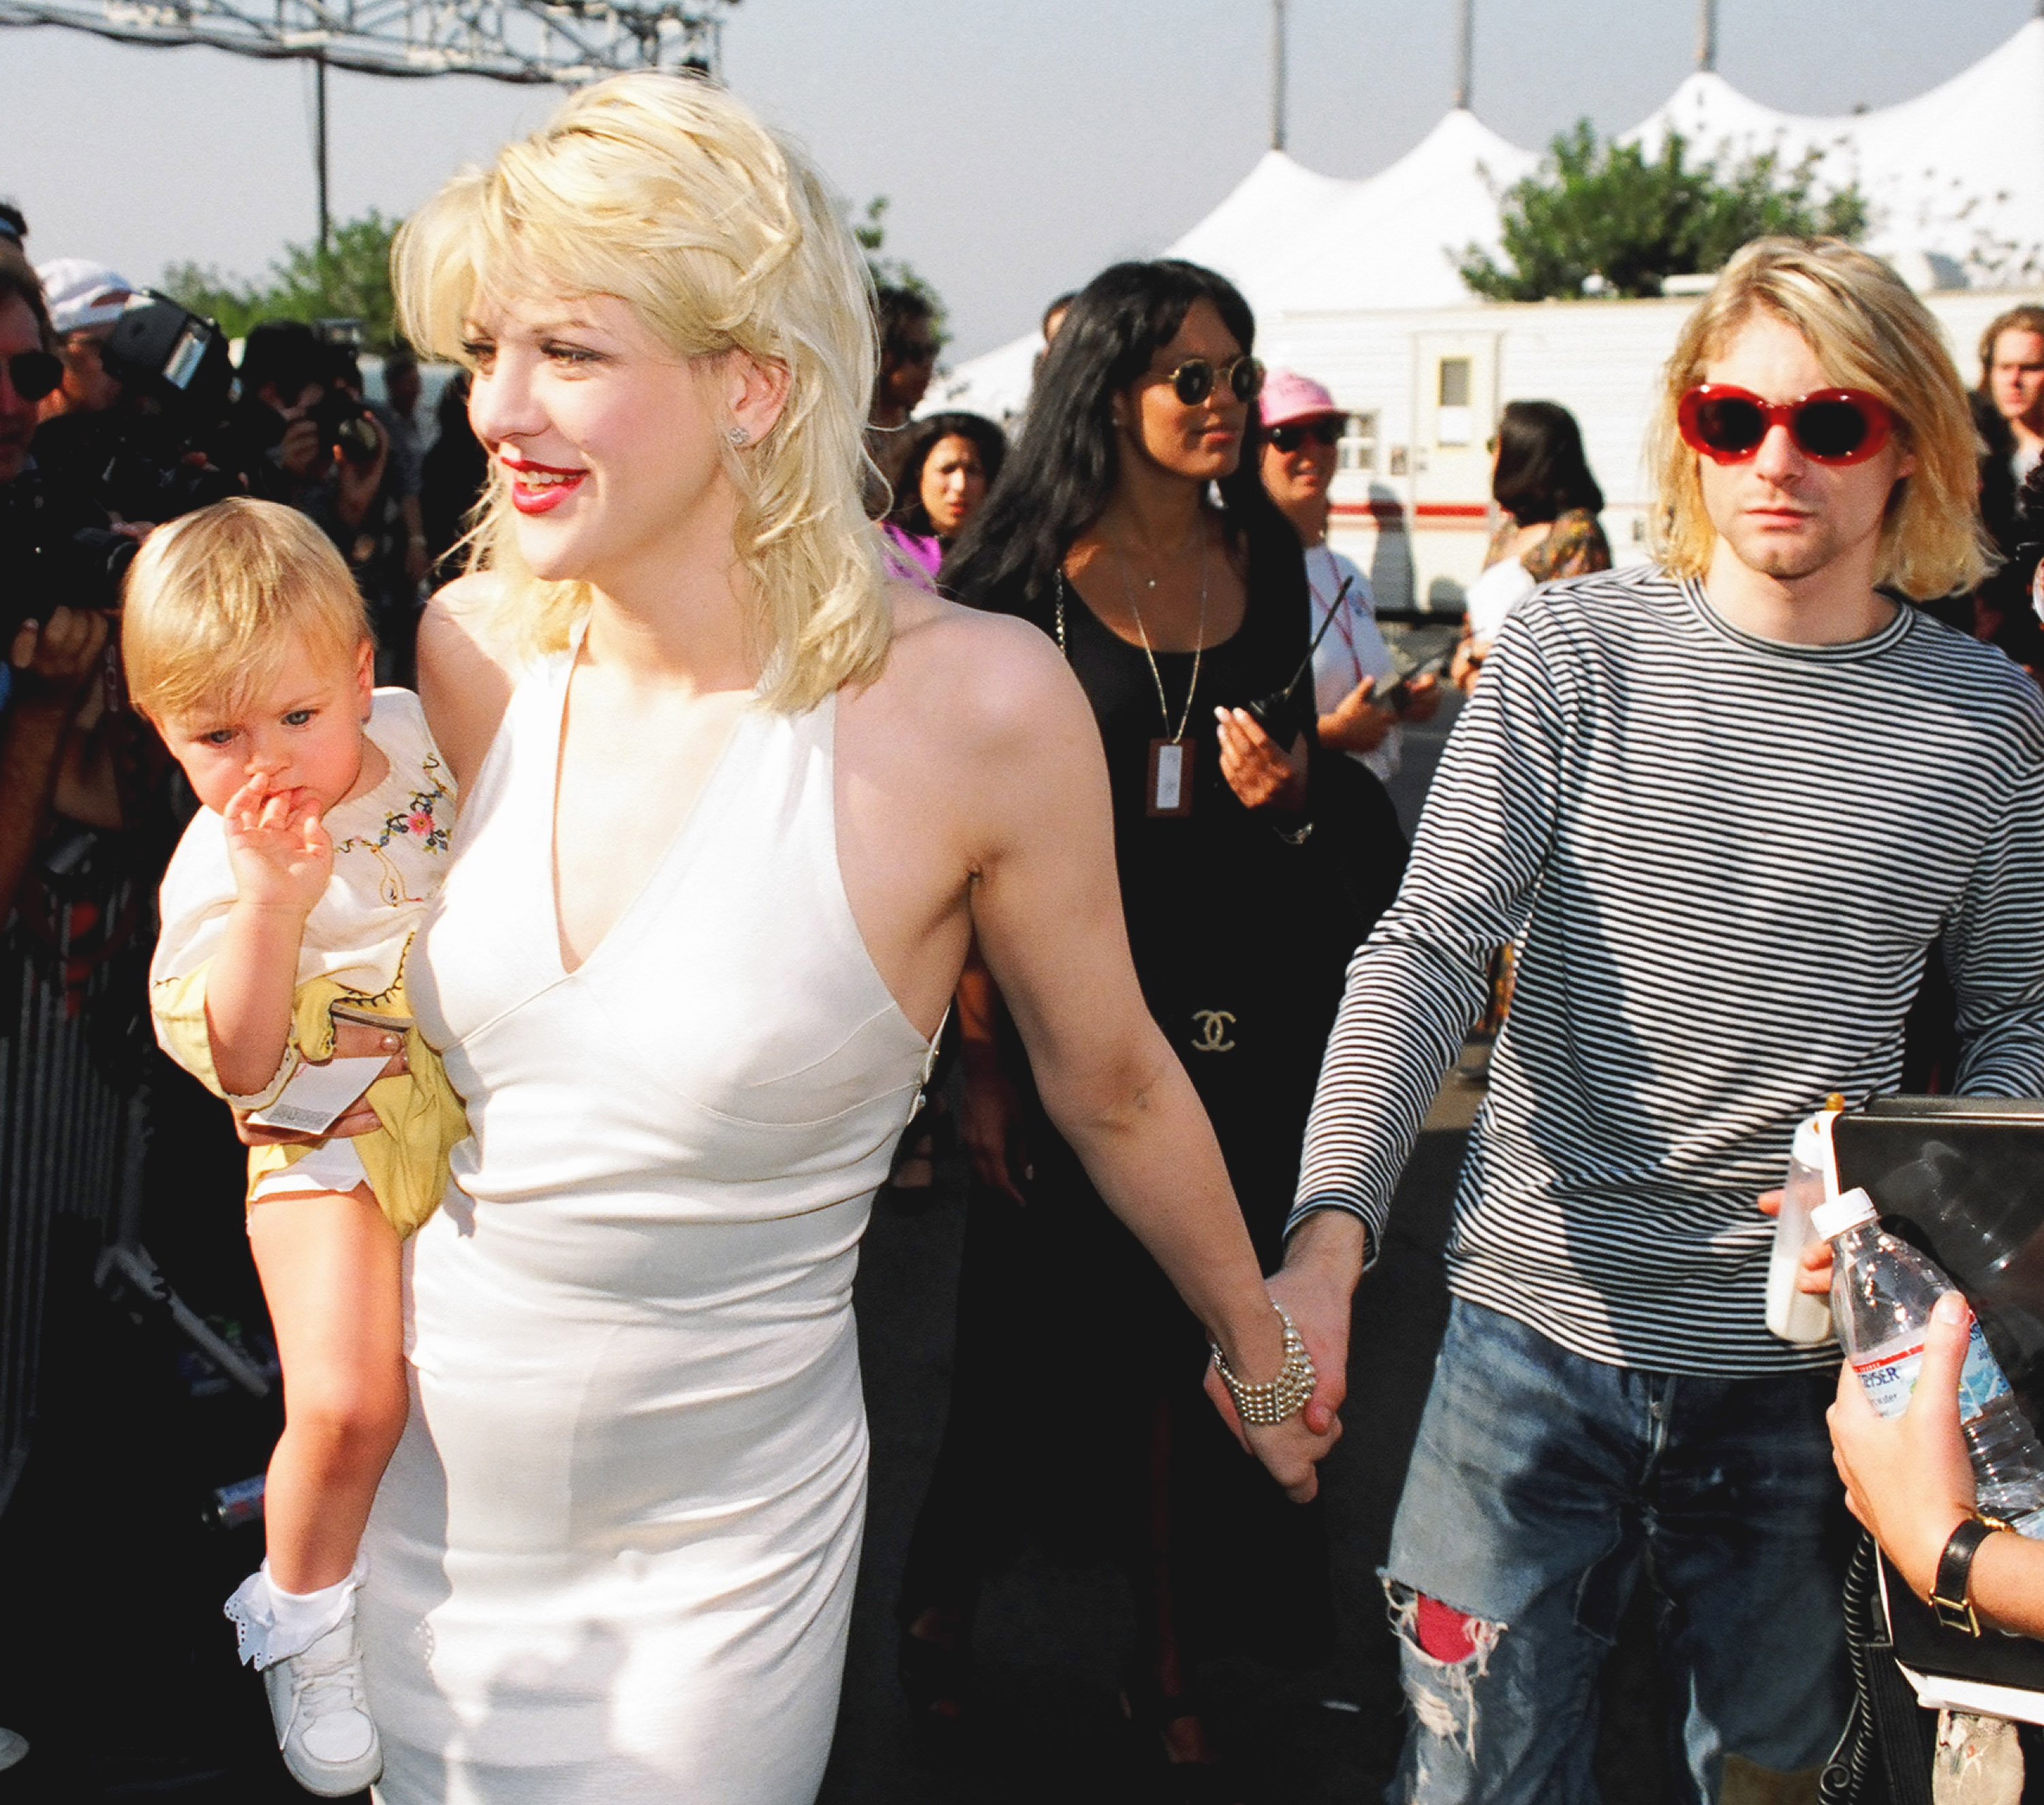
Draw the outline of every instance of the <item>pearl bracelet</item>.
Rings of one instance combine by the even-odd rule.
[[[1282,1322],[1284,1361],[1278,1375],[1270,1381],[1256,1384],[1243,1381],[1231,1370],[1218,1344],[1210,1343],[1214,1369],[1228,1391],[1243,1423],[1265,1427],[1282,1423],[1301,1410],[1313,1392],[1316,1382],[1316,1372],[1304,1341],[1288,1312],[1273,1299],[1273,1307]]]

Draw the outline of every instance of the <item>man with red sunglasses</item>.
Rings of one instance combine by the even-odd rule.
[[[1683,1798],[1806,1797],[1846,1715],[1838,1557],[1848,1538],[1824,1426],[1837,1354],[1775,1341],[1763,1323],[1770,1227],[1753,1206],[1785,1169],[1794,1126],[1835,1091],[1857,1103],[1898,1085],[1905,1014],[1941,935],[1966,1044],[1959,1089],[2010,1096],[2044,1093],[2044,699],[2013,665],[1911,605],[1973,585],[1984,568],[1967,398],[1934,321],[1886,266],[1837,243],[1762,240],[1735,256],[1677,343],[1658,413],[1658,562],[1550,584],[1513,610],[1439,768],[1400,898],[1355,958],[1320,1083],[1280,1292],[1314,1349],[1322,1380],[1309,1424],[1340,1403],[1351,1289],[1381,1247],[1389,1196],[1438,1082],[1481,1008],[1492,952],[1523,935],[1516,993],[1458,1196],[1447,1255],[1452,1307],[1385,1569],[1412,1715],[1398,1788],[1405,1799],[1507,1805],[1593,1796],[1597,1679],[1627,1599],[1642,1580],[1655,1588]]]

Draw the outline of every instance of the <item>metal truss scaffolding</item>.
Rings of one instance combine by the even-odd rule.
[[[510,83],[577,84],[632,68],[694,68],[718,74],[722,21],[733,0],[0,0],[0,25],[52,25],[81,29],[118,41],[148,45],[199,44],[262,58],[306,60],[334,67],[389,76],[477,75]]]

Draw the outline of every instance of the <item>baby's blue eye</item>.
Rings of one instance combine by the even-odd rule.
[[[202,736],[203,743],[210,746],[222,747],[230,743],[235,736],[233,730],[227,728],[211,730]]]
[[[311,709],[301,709],[289,712],[282,718],[283,724],[290,727],[298,727],[308,724],[313,717],[317,711]]]

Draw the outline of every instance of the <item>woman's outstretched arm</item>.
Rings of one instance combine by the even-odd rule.
[[[1116,876],[1107,774],[1095,720],[1078,686],[1047,639],[1018,624],[988,622],[981,628],[982,664],[966,727],[964,785],[973,837],[971,915],[979,947],[1024,1039],[1047,1112],[1078,1153],[1104,1199],[1149,1250],[1240,1377],[1253,1382],[1274,1378],[1283,1361],[1282,1333],[1228,1177],[1219,1145],[1187,1073],[1148,1012],[1132,965]],[[1313,1496],[1315,1465],[1339,1431],[1314,1436],[1297,1415],[1281,1424],[1247,1431],[1251,1447],[1294,1498]],[[1065,1350],[1071,1381],[1085,1383],[1085,1325],[1070,1323],[1047,1340]]]

